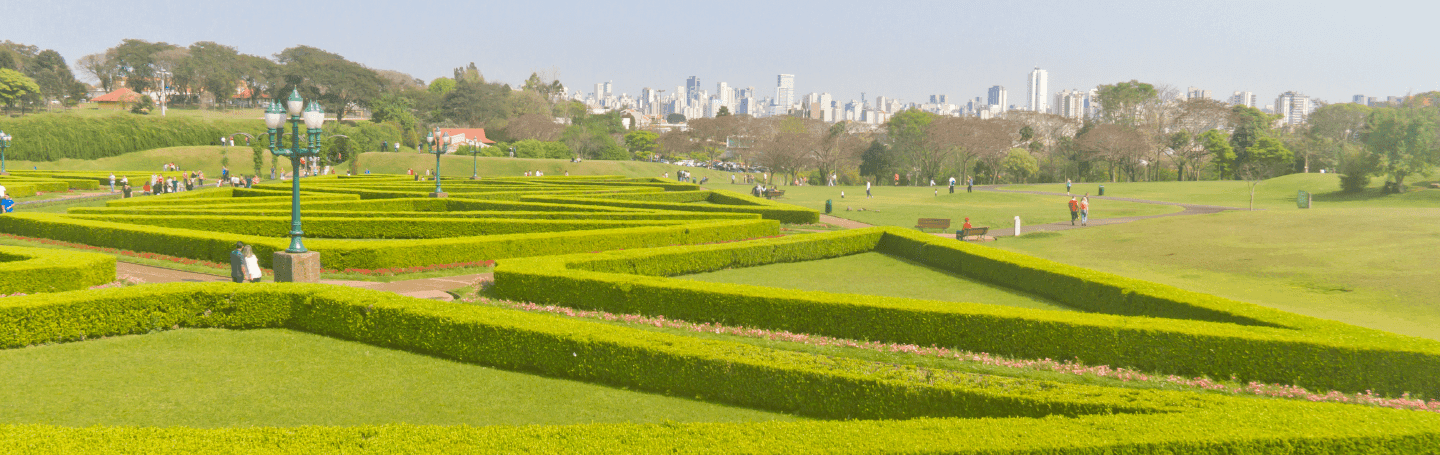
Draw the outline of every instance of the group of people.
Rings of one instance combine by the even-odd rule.
[[[0,184],[0,213],[11,213],[14,209],[15,202],[8,194],[5,187]]]
[[[255,255],[251,246],[242,242],[236,242],[235,248],[230,254],[231,276],[234,283],[257,282],[262,278],[262,271],[259,266],[258,259]]]
[[[1082,226],[1088,225],[1088,213],[1089,209],[1088,192],[1081,199],[1077,201],[1073,195],[1069,203],[1069,207],[1071,214],[1071,220],[1073,226],[1077,218],[1080,220]],[[1067,180],[1067,191],[1069,185]]]

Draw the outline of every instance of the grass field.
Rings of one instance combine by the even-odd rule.
[[[71,426],[110,425],[212,427],[241,426],[348,425],[396,423],[447,425],[488,425],[563,424],[601,422],[730,421],[792,420],[790,416],[493,369],[319,336],[283,330],[234,331],[193,329],[0,351],[0,408],[0,423],[38,423]]]
[[[1440,190],[1425,189],[1430,182],[1422,178],[1412,179],[1407,192],[1400,194],[1383,194],[1380,189],[1384,179],[1376,178],[1367,190],[1356,194],[1339,192],[1339,175],[1312,173],[1308,174],[1292,174],[1267,180],[1256,186],[1255,209],[1298,209],[1296,202],[1297,193],[1302,190],[1313,194],[1313,208],[1393,207],[1440,207]],[[1071,193],[1098,195],[1098,187],[1104,184],[1107,196],[1184,203],[1248,208],[1250,203],[1249,184],[1243,181],[1219,181],[1167,182],[1075,183]],[[1002,189],[1065,193],[1064,182],[1038,185],[1004,185]]]
[[[1024,226],[1069,221],[1068,197],[978,191],[967,194],[961,186],[955,194],[949,194],[946,187],[873,187],[873,198],[865,198],[864,187],[799,186],[782,188],[787,192],[782,202],[823,211],[825,200],[831,199],[834,209],[831,215],[868,224],[913,227],[918,218],[949,218],[952,222],[952,230],[960,227],[965,217],[970,217],[973,226],[988,226],[994,229],[1013,228],[1014,216],[1020,216]],[[1116,201],[1092,201],[1091,219],[1154,215],[1178,212],[1181,208],[1173,206]],[[741,191],[748,190],[744,185],[731,185],[727,182],[710,187]],[[839,197],[842,190],[846,198]]]
[[[972,280],[953,274],[933,269],[918,263],[880,253],[871,252],[823,260],[773,264],[682,276],[678,278],[709,282],[731,283],[819,291],[962,302],[972,302],[1028,308],[1071,311],[1071,309],[1049,300]]]
[[[1412,336],[1440,339],[1440,271],[1432,255],[1440,241],[1440,209],[1410,208],[1308,209],[1302,210],[1239,211],[1205,215],[1142,220],[1116,227],[1033,234],[990,245],[1093,269],[1164,283],[1299,313]]]

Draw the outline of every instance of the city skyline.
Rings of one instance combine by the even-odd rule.
[[[623,8],[569,2],[487,5],[417,2],[404,9],[380,8],[380,3],[311,2],[302,7],[271,0],[257,1],[254,10],[278,12],[263,21],[235,19],[225,7],[161,1],[122,5],[72,0],[50,0],[9,6],[6,40],[59,51],[71,64],[84,55],[102,52],[128,38],[185,45],[211,40],[253,55],[269,56],[299,44],[332,51],[374,69],[395,70],[428,81],[474,61],[487,78],[516,85],[532,72],[554,75],[571,90],[586,91],[595,83],[613,81],[612,93],[640,96],[642,87],[665,88],[692,75],[737,87],[768,87],[777,74],[795,74],[794,100],[811,92],[830,93],[836,101],[859,99],[861,92],[919,103],[938,93],[963,101],[984,95],[991,86],[1021,87],[1031,67],[1048,71],[1048,92],[1037,98],[1048,105],[1056,92],[1130,80],[1207,90],[1224,102],[1233,91],[1252,92],[1263,104],[1290,90],[1329,103],[1348,102],[1356,95],[1381,98],[1440,89],[1440,82],[1423,75],[1440,73],[1440,63],[1410,57],[1409,48],[1393,43],[1422,42],[1423,32],[1407,27],[1369,27],[1358,33],[1319,33],[1321,28],[1358,17],[1394,17],[1440,12],[1440,6],[1374,2],[1358,5],[1335,2],[1107,2],[1108,7],[1057,2],[955,4],[842,2],[835,7],[738,1],[723,3],[728,11],[757,11],[742,27],[708,33],[677,17],[712,15],[716,3],[675,4],[642,1]],[[873,25],[875,33],[833,33],[808,45],[795,45],[809,30],[858,21]],[[967,17],[1026,18],[1026,33],[1002,20],[975,27],[922,27],[916,25]],[[596,23],[619,24],[645,38],[624,37],[589,26]],[[439,8],[449,17],[475,17],[478,22],[451,21],[429,28]],[[1279,19],[1306,24],[1302,33],[1273,25]],[[1082,33],[1059,35],[1063,23]],[[798,20],[807,25],[794,32],[786,25]],[[1367,55],[1366,65],[1354,60],[1353,55]],[[159,22],[154,11],[167,12]],[[1011,101],[1023,110],[1029,103]]]

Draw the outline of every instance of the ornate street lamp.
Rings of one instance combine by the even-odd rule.
[[[441,132],[440,127],[436,127],[427,137],[427,143],[431,145],[430,153],[436,154],[436,165],[434,170],[435,188],[434,192],[429,195],[436,198],[448,197],[446,193],[441,189],[440,166],[440,157],[446,153],[451,141],[450,134]]]
[[[9,148],[12,137],[0,130],[0,175],[9,175],[5,168],[5,149]]]
[[[289,248],[283,252],[276,252],[273,267],[276,273],[276,281],[293,281],[314,282],[319,280],[319,253],[310,252],[304,247],[302,239],[299,187],[301,159],[307,157],[313,159],[320,154],[320,135],[325,115],[319,104],[312,101],[307,109],[297,90],[293,90],[283,107],[279,102],[272,102],[265,112],[265,121],[268,131],[272,155],[288,157],[292,164],[292,201],[291,242]],[[288,112],[292,128],[290,148],[281,148],[278,140],[283,133],[284,117]],[[307,145],[302,148],[299,141],[300,134],[299,126],[302,122],[306,125]]]
[[[470,139],[468,142],[471,148],[472,158],[472,180],[478,180],[478,154],[480,151],[480,141],[476,139]]]

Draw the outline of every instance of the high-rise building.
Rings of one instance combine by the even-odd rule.
[[[717,89],[715,96],[720,104],[734,110],[734,102],[733,91],[726,82],[719,82],[717,85]]]
[[[1363,95],[1354,95],[1352,99],[1352,103],[1356,104],[1360,104],[1364,105],[1367,104],[1367,98]]]
[[[775,103],[777,107],[775,115],[783,115],[787,113],[794,101],[794,76],[791,74],[779,74],[777,77],[777,90]]]
[[[1049,96],[1048,87],[1048,71],[1036,67],[1033,71],[1029,73],[1028,86],[1028,109],[1035,112],[1048,112],[1048,104],[1047,97]]]
[[[609,97],[614,96],[613,81],[608,81],[603,84],[605,95],[605,97]]]
[[[700,100],[701,82],[699,76],[692,76],[687,79],[687,83],[685,87],[685,97],[688,104],[696,104]]]
[[[1292,91],[1288,91],[1278,96],[1275,106],[1275,113],[1280,114],[1282,121],[1289,125],[1298,125],[1305,122],[1310,109],[1310,98],[1305,95],[1296,93]]]
[[[1065,90],[1055,94],[1054,113],[1069,118],[1080,118],[1085,115],[1085,93],[1078,90]]]
[[[944,104],[948,103],[948,95],[930,95],[930,104]]]
[[[1252,92],[1244,91],[1235,91],[1230,100],[1230,104],[1235,105],[1242,105],[1254,108],[1257,106],[1258,101],[1256,96]]]
[[[1007,96],[1006,89],[1002,86],[997,85],[990,88],[988,92],[987,106],[998,106],[998,111],[1003,112],[1007,103]]]
[[[1186,99],[1210,99],[1212,94],[1211,90],[1203,90],[1193,87],[1189,87],[1187,90]]]
[[[1091,88],[1084,96],[1084,116],[1088,118],[1093,117],[1099,117],[1101,106],[1098,100],[1098,89]]]

